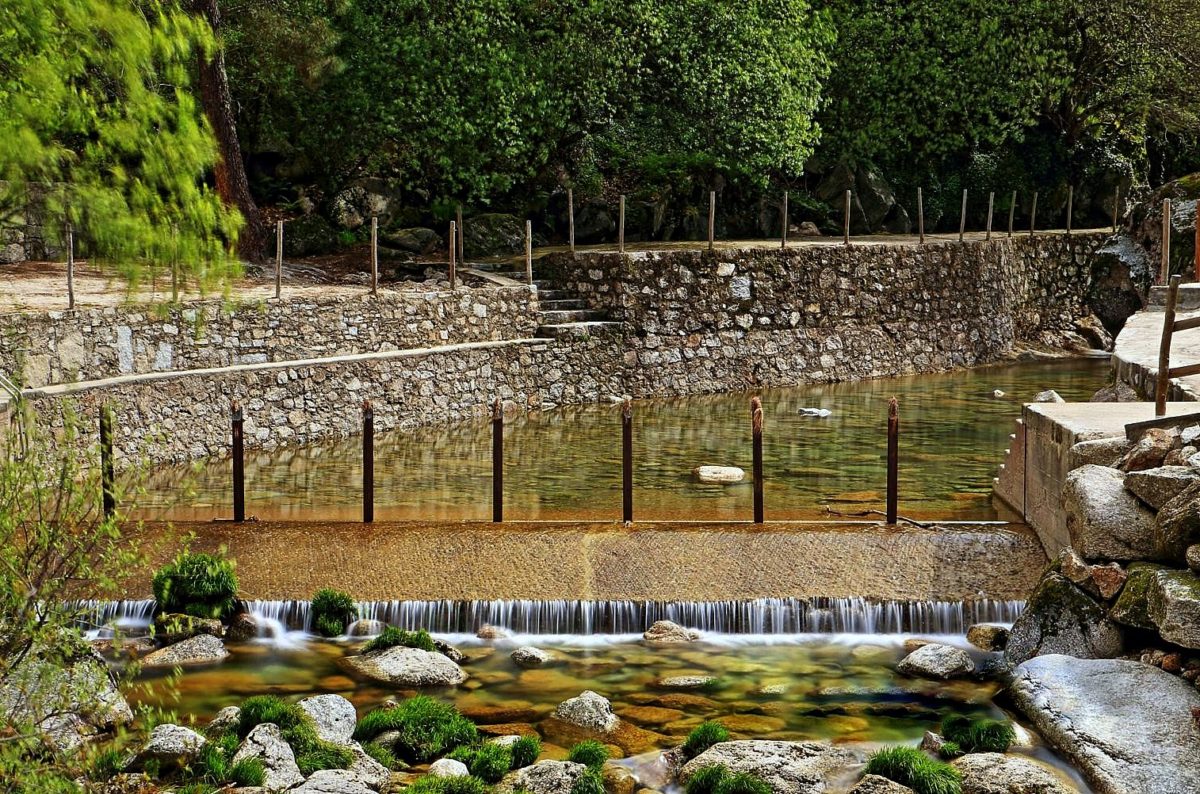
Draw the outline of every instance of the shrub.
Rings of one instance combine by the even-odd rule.
[[[424,628],[414,632],[403,630],[388,625],[380,634],[365,645],[362,651],[367,652],[401,646],[415,648],[431,652],[437,651],[431,636]]]
[[[233,562],[220,556],[200,553],[185,553],[179,555],[175,560],[159,569],[153,578],[153,592],[160,611],[187,614],[195,617],[212,618],[224,618],[234,611],[238,587]]]
[[[588,768],[576,781],[572,787],[570,794],[605,794],[604,784],[598,769]]]
[[[511,769],[516,770],[533,764],[541,754],[542,748],[540,738],[535,736],[523,736],[510,747],[511,759]]]
[[[951,715],[942,722],[942,733],[948,744],[954,744],[961,751],[957,754],[976,752],[990,752],[1005,753],[1015,738],[1015,730],[1007,720],[977,719],[973,720],[961,715]]]
[[[510,770],[512,762],[512,756],[509,749],[493,742],[467,747],[461,747],[450,753],[449,758],[462,762],[467,766],[471,775],[478,777],[489,783],[496,783]]]
[[[960,745],[955,742],[949,741],[944,741],[942,745],[938,750],[938,754],[944,759],[950,760],[964,755],[964,752]]]
[[[257,758],[245,758],[231,766],[226,782],[237,787],[263,787],[266,778],[265,769],[262,761]]]
[[[568,761],[585,765],[591,770],[596,771],[600,770],[609,757],[608,751],[603,744],[595,740],[585,740],[573,746],[569,752]]]
[[[406,794],[487,794],[489,786],[482,780],[473,776],[455,777],[438,777],[427,775],[417,779],[406,791]]]
[[[689,759],[694,758],[716,744],[729,741],[730,737],[728,730],[718,723],[709,721],[701,724],[690,732],[683,746],[684,755]]]
[[[406,767],[405,765],[397,759],[391,751],[382,745],[372,742],[362,744],[363,751],[373,759],[388,769],[394,771],[398,771]]]
[[[313,624],[318,634],[325,637],[335,637],[343,634],[347,626],[358,618],[358,610],[352,598],[347,593],[324,587],[315,593],[311,602],[311,608]]]
[[[245,737],[257,724],[272,723],[279,727],[284,739],[292,749],[301,772],[307,776],[322,769],[346,769],[354,762],[354,754],[349,748],[326,741],[319,737],[311,717],[298,706],[285,703],[275,695],[253,696],[242,703],[239,719],[239,735]]]
[[[475,725],[450,706],[428,696],[420,695],[409,699],[394,708],[377,709],[364,715],[357,724],[354,735],[358,741],[367,741],[386,731],[397,731],[400,735],[395,744],[395,752],[406,761],[412,763],[425,763],[460,746],[474,744],[478,737]]]
[[[904,746],[881,749],[869,758],[865,772],[882,776],[912,789],[918,794],[961,794],[961,776],[957,769],[943,762],[934,760],[918,749]]]
[[[123,770],[125,758],[125,754],[116,749],[111,748],[99,752],[91,761],[91,778],[98,781],[107,781]]]

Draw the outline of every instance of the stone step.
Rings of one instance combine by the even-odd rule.
[[[566,300],[579,299],[578,294],[565,289],[547,288],[545,289],[539,288],[538,294],[539,300],[543,303],[556,300]]]
[[[586,309],[575,309],[573,310],[558,310],[540,311],[540,318],[543,323],[549,325],[563,324],[603,320],[603,315],[599,312]]]
[[[584,301],[579,298],[556,298],[546,299],[542,298],[542,294],[539,290],[539,306],[544,311],[554,311],[585,310],[587,307]]]
[[[534,334],[538,338],[546,338],[550,339],[588,336],[607,330],[619,328],[622,324],[619,322],[603,320],[541,325]]]

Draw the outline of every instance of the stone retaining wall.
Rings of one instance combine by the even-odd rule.
[[[0,315],[0,371],[19,373],[28,387],[152,372],[174,371],[530,337],[538,324],[536,295],[529,288],[463,287],[454,292],[417,289],[401,290],[382,289],[375,298],[364,292],[332,288],[326,295],[308,291],[276,301],[233,303],[214,300],[188,303],[178,307],[135,305],[43,313]]]

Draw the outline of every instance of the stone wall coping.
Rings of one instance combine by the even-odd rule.
[[[141,384],[187,377],[224,375],[361,362],[414,358],[451,353],[521,346],[548,346],[552,341],[540,338],[520,338],[500,341],[464,343],[426,348],[417,348],[303,359],[235,365],[224,367],[178,370],[124,375],[101,379],[60,384],[22,390],[22,397],[61,396],[116,386]]]

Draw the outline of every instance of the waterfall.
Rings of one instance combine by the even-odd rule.
[[[72,602],[68,606],[79,614],[82,628],[90,638],[97,638],[111,636],[114,628],[119,629],[126,634],[135,633],[148,628],[151,623],[156,604],[153,599],[111,601],[103,600],[85,600]]]

